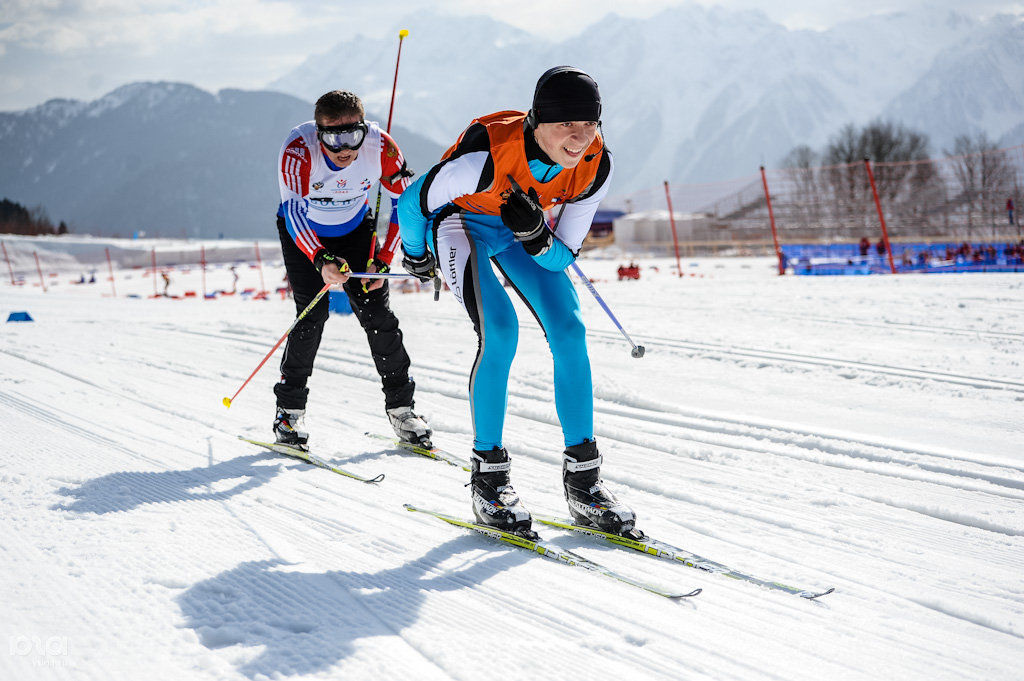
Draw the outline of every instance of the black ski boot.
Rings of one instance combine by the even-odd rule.
[[[305,409],[286,409],[278,406],[277,415],[273,427],[276,443],[293,447],[307,452],[308,433],[297,429],[300,425],[305,413]]]
[[[471,461],[471,480],[472,500],[474,515],[479,523],[536,540],[537,536],[531,529],[532,519],[528,510],[523,506],[510,481],[510,457],[504,448],[496,448],[489,451],[473,450]]]
[[[631,509],[617,500],[600,478],[600,467],[602,460],[595,441],[586,439],[583,443],[566,448],[563,458],[563,480],[566,499],[574,522],[583,526],[595,527],[605,532],[635,538],[644,536],[635,529],[635,514]]]

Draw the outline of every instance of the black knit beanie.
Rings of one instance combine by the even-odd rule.
[[[570,121],[599,121],[601,113],[601,99],[597,84],[587,73],[570,66],[557,66],[545,72],[538,80],[534,95],[532,109],[532,120],[534,124]]]

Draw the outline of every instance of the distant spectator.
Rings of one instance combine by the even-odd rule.
[[[237,285],[239,280],[239,276],[237,272],[236,267],[232,265],[229,268],[233,276],[233,280],[231,293],[234,294],[237,292]]]
[[[163,280],[164,284],[163,296],[168,298],[168,291],[171,280],[167,272],[163,271],[165,272],[161,272],[161,276]]]
[[[1012,198],[1008,198],[1006,204],[1006,209],[1008,213],[1008,219],[1011,226],[1015,225],[1014,212],[1014,203]]]
[[[931,254],[929,250],[925,249],[919,253],[917,258],[918,264],[922,267],[929,267],[931,259]]]
[[[628,266],[622,265],[619,266],[617,272],[618,276],[618,280],[629,279],[634,279],[638,280],[640,277],[639,268],[633,261]]]
[[[862,237],[859,243],[859,251],[861,257],[866,257],[870,249],[870,240],[866,237]]]
[[[886,245],[884,239],[880,238],[876,245],[876,251],[879,257],[883,256],[887,253]]]
[[[912,267],[914,264],[914,260],[912,255],[909,249],[903,249],[901,257],[901,264],[906,267]]]

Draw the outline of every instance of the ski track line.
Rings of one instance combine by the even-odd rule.
[[[1001,389],[1024,393],[1024,381],[1016,381],[980,376],[965,375],[910,367],[903,367],[832,357],[738,346],[730,344],[701,342],[655,336],[645,335],[635,341],[648,347],[661,347],[693,351],[699,353],[716,353],[726,356],[782,362],[792,364],[802,364],[814,367],[826,366],[842,370],[856,370],[920,380],[941,382],[983,389]],[[587,328],[587,336],[608,344],[622,344],[626,341],[621,335],[614,332]],[[521,323],[520,330],[536,331],[534,326]],[[437,319],[456,321],[455,317],[438,314]]]
[[[890,453],[875,455],[870,450],[899,453],[991,468],[1007,469],[1024,474],[1024,467],[1002,462],[992,462],[957,453],[945,453],[858,438],[830,434],[826,432],[746,421],[722,417],[689,414],[682,410],[672,410],[661,406],[640,404],[623,404],[622,398],[613,393],[606,397],[599,388],[595,396],[595,410],[601,413],[649,423],[680,428],[687,428],[729,436],[754,439],[788,447],[817,450],[832,454],[882,463],[894,463],[910,468],[918,468],[932,472],[978,479],[1000,486],[1024,490],[1024,481],[983,473],[977,473],[912,459],[900,459]]]
[[[986,330],[974,330],[965,328],[945,326],[921,324],[910,322],[895,322],[886,320],[882,322],[870,322],[861,320],[836,319],[825,317],[820,317],[801,314],[798,319],[846,326],[880,328],[888,330],[896,330],[926,333],[930,335],[944,335],[951,334],[979,338],[986,337],[999,340],[1008,340],[1024,342],[1024,333],[1005,332]],[[779,319],[792,319],[792,315],[773,315],[769,313],[761,312]]]
[[[645,336],[642,343],[648,347],[662,347],[699,354],[716,353],[724,356],[771,361],[819,367],[830,367],[835,369],[872,372],[876,374],[927,381],[932,381],[983,389],[998,389],[1024,393],[1024,382],[930,370],[895,366],[824,356],[752,348],[723,344],[687,341]],[[620,337],[606,331],[588,331],[588,335],[607,342],[615,341],[622,342]]]
[[[111,387],[100,385],[66,371],[40,361],[32,359],[1,349],[1,352],[35,366],[61,375],[83,384],[113,398],[119,402],[129,398],[135,405],[147,407],[162,415],[171,415],[205,425],[216,430],[215,424],[202,421],[191,415],[171,411],[158,403],[152,402],[141,396],[133,389],[127,389],[119,390]],[[115,421],[108,429],[117,429],[136,439],[145,439],[158,446],[165,447],[176,447],[187,452],[194,452],[191,448],[181,445],[170,439],[153,437],[137,431],[127,431],[119,427]],[[125,449],[115,441],[109,440],[110,446],[119,447],[124,451],[130,451]],[[70,418],[81,419],[71,412],[63,412]],[[149,365],[159,370],[167,370],[167,367],[159,365]],[[61,426],[67,424],[64,420],[53,421]],[[144,455],[133,452],[137,456],[144,458]],[[96,437],[103,437],[98,435],[92,434]]]
[[[831,451],[826,447],[817,447],[791,443],[765,443],[753,435],[745,436],[722,435],[715,438],[716,430],[710,429],[711,437],[683,429],[666,432],[648,431],[642,435],[635,435],[635,425],[628,422],[621,427],[605,424],[598,429],[598,434],[603,437],[639,447],[658,449],[672,455],[693,457],[688,453],[679,451],[679,446],[652,444],[648,438],[652,435],[661,435],[679,440],[683,443],[704,445],[729,452],[743,452],[756,455],[770,454],[796,461],[910,481],[935,484],[956,489],[987,494],[1020,501],[1024,499],[1024,495],[1000,490],[998,487],[1024,489],[1024,483],[998,476],[967,472],[953,468],[903,461],[882,455]],[[943,479],[943,475],[961,479],[983,481],[989,485],[960,482],[954,485]],[[889,465],[897,466],[901,469],[891,469]],[[794,450],[807,450],[806,454]],[[920,474],[913,469],[921,469]]]
[[[0,402],[15,411],[50,426],[55,426],[59,430],[68,431],[88,441],[108,449],[115,450],[154,465],[163,465],[162,461],[139,453],[127,447],[117,441],[96,433],[81,426],[70,423],[69,419],[78,419],[74,414],[64,411],[63,416],[59,416],[53,411],[38,406],[11,394],[0,391]]]
[[[629,405],[630,398],[614,394],[606,399],[597,388],[595,411],[605,414],[614,415],[672,426],[687,426],[712,432],[750,437],[761,440],[767,439],[781,445],[807,448],[797,438],[821,438],[829,443],[812,443],[815,449],[838,455],[862,458],[882,463],[897,463],[905,466],[921,468],[932,472],[978,479],[997,485],[1024,490],[1024,482],[998,476],[969,472],[917,461],[898,460],[890,454],[874,456],[864,451],[843,451],[859,446],[943,459],[952,459],[990,467],[1009,468],[1024,473],[1024,467],[938,453],[931,451],[862,439],[846,438],[812,430],[788,428],[746,420],[692,414],[680,409],[665,409],[663,405],[645,404]],[[541,395],[532,394],[522,390],[510,389],[509,396],[533,400],[540,400],[548,404],[547,386],[526,378],[521,381],[545,393]],[[458,378],[468,386],[468,374],[451,366],[418,364],[416,369],[440,372],[446,376]],[[355,353],[346,356],[333,351],[319,353],[326,359],[330,359],[364,369],[365,359]],[[427,390],[466,401],[466,391],[449,389],[447,381],[442,389],[432,387]],[[338,372],[369,380],[377,380],[368,369],[360,372]],[[200,332],[187,332],[222,339],[226,336]],[[667,416],[660,418],[639,412],[659,412]],[[740,431],[726,430],[726,426],[740,426]],[[227,337],[249,343],[257,343],[248,339]]]
[[[965,516],[952,514],[930,513],[923,513],[935,518],[949,521],[980,529],[1004,533],[1013,536],[1017,536],[1017,532],[1011,528],[1007,528],[976,519],[972,519]],[[1024,484],[1016,481],[1010,481],[992,476],[969,474],[953,469],[942,467],[931,467],[931,471],[942,473],[978,478],[997,484],[1010,482],[1010,486],[1024,488]],[[612,437],[621,441],[627,441],[637,446],[647,446],[644,442],[640,442],[637,438],[624,438],[620,432]],[[837,465],[831,462],[824,462],[814,457],[797,457],[789,455],[793,458],[797,458],[812,463],[830,465]],[[873,460],[888,463],[892,462],[892,457],[872,457],[860,452],[859,456]],[[736,449],[736,444],[728,444],[704,440],[704,444]],[[922,476],[896,476],[924,482],[936,482]],[[886,472],[855,467],[838,465],[839,467],[856,469],[871,473],[887,474]],[[920,507],[910,507],[899,505],[909,511],[923,512]],[[753,452],[764,451],[762,447],[743,448]],[[920,468],[929,468],[916,461],[913,465]],[[336,357],[334,359],[349,363],[352,361]],[[532,415],[520,413],[518,415],[528,418]],[[362,377],[368,380],[373,379],[368,375]],[[849,456],[850,452],[842,452],[842,454]],[[636,414],[631,414],[630,418],[635,418]],[[879,503],[886,503],[886,502],[875,499]],[[975,489],[975,491],[987,491],[985,490]],[[675,454],[674,450],[668,452]],[[785,444],[792,444],[790,441]]]
[[[707,439],[701,439],[690,436],[689,440],[727,449],[747,451],[758,454],[768,452],[811,463],[922,482],[947,486],[943,482],[925,474],[916,474],[910,471],[892,472],[879,467],[859,466],[845,462],[825,461],[813,454],[801,456],[791,452],[766,449],[762,442],[747,446]],[[1024,489],[1024,482],[982,473],[973,473],[953,468],[915,461],[900,461],[889,455],[874,455],[864,451],[857,452],[841,451],[835,446],[830,448],[817,441],[810,450],[842,456],[855,457],[882,464],[896,463],[911,468],[923,469],[934,473],[979,480],[998,486]],[[1015,536],[1015,530],[963,515],[930,513],[931,517],[978,529],[1000,532]],[[510,405],[509,414],[556,425],[557,421],[547,415],[551,408],[545,407],[543,416]],[[344,357],[334,353],[323,353],[326,357],[350,366],[361,367],[364,363],[359,356]],[[1024,499],[1021,495],[1008,494],[978,486],[963,486],[959,488],[984,493],[989,493],[1014,499]],[[649,445],[635,437],[628,437],[620,433],[610,434],[612,438],[642,447]],[[768,436],[780,445],[806,447],[788,437]],[[622,414],[622,409],[615,404],[604,407],[598,405],[597,411]],[[368,370],[358,372],[359,377],[372,382],[376,378]],[[511,391],[518,397],[535,400],[539,397],[520,391]],[[627,413],[627,418],[656,421],[649,416]],[[466,399],[461,392],[446,390],[444,394],[459,399]],[[764,433],[746,434],[740,437],[765,440]],[[704,428],[720,434],[721,429],[716,425]],[[442,370],[447,375],[459,375],[458,371]],[[849,441],[834,439],[841,445],[846,445]],[[538,398],[546,405],[547,400],[545,395]],[[760,428],[755,424],[743,424],[750,428]],[[602,429],[602,435],[609,436],[608,429]],[[905,510],[919,512],[918,508],[910,507]],[[663,450],[676,455],[676,450]],[[814,433],[816,437],[826,437]]]
[[[870,444],[843,440],[825,435],[812,436],[832,440],[837,444],[831,447],[819,440],[805,444],[796,439],[761,432],[739,433],[730,432],[715,424],[697,424],[697,428],[713,436],[702,436],[684,429],[694,426],[694,422],[676,417],[645,414],[643,410],[608,403],[598,397],[594,412],[628,419],[620,429],[606,423],[597,429],[597,435],[644,448],[653,448],[676,456],[680,455],[679,446],[651,444],[648,436],[660,434],[682,444],[701,444],[732,451],[760,454],[768,453],[808,463],[951,487],[946,482],[930,473],[986,482],[992,486],[962,484],[952,487],[1024,501],[1024,495],[992,489],[991,486],[1024,490],[1024,481],[915,461],[901,460],[891,455],[877,455],[864,451],[849,450],[842,445],[854,443],[874,447]],[[542,397],[543,407],[520,406],[511,401],[507,414],[556,426],[558,420]],[[637,428],[637,421],[674,427],[670,432],[649,428]],[[898,471],[885,469],[885,464],[897,464],[907,469]],[[855,461],[827,460],[828,455],[851,458]],[[522,399],[530,399],[520,391],[516,396]],[[793,449],[808,450],[808,454],[801,454]],[[867,464],[857,464],[857,459],[866,460]],[[766,446],[765,439],[777,446]],[[924,473],[915,473],[913,469],[922,469]],[[773,432],[786,431],[774,427]]]
[[[975,519],[946,515],[939,513],[923,513],[937,519],[952,522],[979,529],[999,532],[1013,536],[1017,536],[1016,531]],[[972,474],[946,467],[933,466],[929,470],[933,472],[977,478],[993,483],[1024,489],[1024,483],[995,476]],[[858,456],[882,463],[893,463],[892,456],[871,456],[861,452]],[[362,364],[359,361],[339,356],[335,354],[332,359],[348,364]],[[817,464],[834,465],[811,457],[795,457],[808,462]],[[704,444],[736,449],[735,445],[706,441]],[[908,478],[915,481],[935,483],[933,480],[919,476],[912,476]],[[897,462],[906,465],[929,469],[927,465],[923,465],[919,462]],[[870,473],[879,473],[886,474],[885,472],[848,466],[839,466],[846,468],[852,468]],[[920,508],[899,505],[897,506],[913,512],[923,512]],[[642,447],[647,445],[632,438],[631,444]],[[763,452],[763,448],[751,447],[746,449],[758,453]],[[883,500],[864,497],[866,499],[881,503],[887,503]],[[787,439],[782,439],[781,444],[795,444]],[[520,393],[520,397],[529,399],[534,397]],[[526,418],[531,418],[531,414],[518,414]],[[636,418],[637,414],[628,414],[628,418]],[[850,452],[839,452],[844,455],[850,456]],[[368,374],[362,378],[373,380]],[[445,371],[445,373],[451,374],[460,372]],[[981,489],[976,489],[975,491],[988,491]],[[624,439],[619,436],[613,439]],[[201,334],[206,335],[215,336],[215,334]],[[908,477],[898,475],[894,477]],[[238,339],[251,342],[246,339]],[[649,418],[645,420],[653,420]]]
[[[749,432],[731,433],[769,440],[788,446],[805,446],[792,436],[823,438],[832,442],[833,451],[826,445],[815,443],[815,449],[822,449],[838,455],[853,456],[886,463],[900,463],[909,467],[929,469],[933,472],[979,479],[996,484],[1024,490],[1024,482],[933,465],[917,461],[896,461],[892,455],[873,456],[863,451],[857,452],[841,451],[842,446],[857,445],[939,458],[950,458],[933,452],[866,440],[855,440],[808,430],[785,429],[774,425],[765,425],[751,421],[691,415],[681,410],[666,410],[663,405],[638,405],[637,410],[655,411],[676,416],[677,420],[660,422],[675,426],[686,425],[715,432],[726,432],[721,424],[737,425]],[[613,395],[611,400],[603,399],[598,388],[596,411],[603,413],[625,415],[651,422],[657,421],[653,417],[626,411],[631,405],[623,404],[622,395]],[[510,397],[519,397],[548,402],[547,386],[527,379],[522,382],[543,392],[539,395],[515,389],[510,390]],[[441,372],[445,376],[458,378],[468,385],[468,374],[445,366],[418,364],[416,369]],[[329,351],[320,354],[325,358],[362,368],[365,363],[360,355],[353,354],[346,356]],[[445,389],[435,390],[450,397],[466,400],[465,391],[449,389],[446,384]],[[1006,464],[996,464],[986,461],[963,458],[962,460],[986,466],[1013,467]],[[375,380],[368,370],[355,373],[341,372],[369,380]],[[711,421],[710,425],[702,424],[700,420]],[[1015,468],[1023,473],[1024,468]],[[213,334],[202,334],[222,338]]]

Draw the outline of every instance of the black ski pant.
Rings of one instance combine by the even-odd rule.
[[[343,286],[354,314],[365,331],[371,354],[382,382],[386,409],[402,406],[413,406],[414,383],[409,376],[410,359],[405,349],[398,320],[389,307],[389,289],[386,281],[381,288],[365,293],[359,280],[353,277]],[[282,379],[274,388],[278,407],[290,409],[305,409],[308,396],[307,380],[311,374],[315,357],[319,347],[325,322],[329,315],[329,302],[326,294],[308,315],[293,328],[288,337],[280,366]],[[302,312],[324,285],[324,281],[309,259],[298,248],[287,231],[284,219],[278,216],[277,224],[287,274],[292,287],[297,313]],[[321,244],[332,254],[345,260],[353,271],[365,271],[373,228],[366,221],[352,232],[342,237],[320,237]]]

